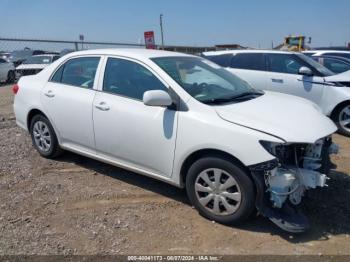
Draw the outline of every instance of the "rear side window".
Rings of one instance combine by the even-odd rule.
[[[223,67],[229,67],[230,65],[230,61],[232,57],[232,54],[226,54],[222,55],[206,56],[202,56],[207,59],[208,59],[217,64]]]
[[[231,67],[233,68],[242,69],[255,70],[264,71],[266,70],[265,63],[265,59],[263,54],[259,53],[238,53],[232,57],[231,63]]]
[[[267,54],[268,62],[270,71],[273,72],[281,73],[294,74],[298,74],[299,70],[302,66],[305,66],[301,62],[296,56],[287,54]]]
[[[75,58],[68,61],[58,69],[52,78],[51,81],[69,85],[81,87],[91,89],[93,86],[96,72],[100,58],[96,57],[82,57],[80,58]]]
[[[5,60],[0,58],[0,63],[6,63],[6,61]]]
[[[137,63],[128,60],[115,58],[108,58],[106,66],[103,84],[103,91],[142,101],[144,92],[151,90],[163,90],[167,92],[168,90],[164,85],[153,73],[143,66]]]

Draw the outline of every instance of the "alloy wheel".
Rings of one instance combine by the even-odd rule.
[[[350,105],[347,105],[340,111],[339,116],[339,123],[343,129],[347,131],[348,132],[350,132]]]
[[[33,127],[33,135],[36,146],[43,152],[47,152],[50,150],[51,146],[51,135],[48,127],[47,124],[42,121],[36,121]]]

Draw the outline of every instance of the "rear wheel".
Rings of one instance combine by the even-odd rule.
[[[343,135],[350,137],[350,103],[347,103],[337,108],[333,114],[332,118],[338,128],[338,132]]]
[[[56,134],[51,124],[47,118],[42,115],[36,115],[31,119],[30,132],[32,140],[34,146],[41,156],[48,158],[54,158],[58,156],[62,153],[62,149],[59,146]]]
[[[188,196],[191,202],[196,208],[200,214],[209,219],[225,224],[232,224],[240,222],[248,218],[255,209],[255,194],[253,182],[243,168],[231,161],[217,157],[206,157],[196,161],[189,169],[186,180],[186,188]]]

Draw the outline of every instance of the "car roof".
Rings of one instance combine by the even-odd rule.
[[[49,56],[53,57],[54,56],[60,56],[57,54],[37,54],[39,55],[34,55],[31,57],[36,57]]]
[[[66,55],[64,56],[69,57],[88,55],[106,55],[125,56],[130,58],[141,59],[154,58],[159,57],[180,56],[184,57],[182,56],[194,57],[194,56],[182,53],[180,53],[168,51],[149,49],[139,48],[113,48],[109,49],[99,49],[80,51],[73,52]]]
[[[202,54],[206,56],[206,55],[211,56],[229,54],[248,53],[273,53],[282,54],[286,54],[297,53],[295,52],[286,51],[276,50],[268,50],[254,49],[250,49],[248,50],[231,50],[213,51],[203,52]]]

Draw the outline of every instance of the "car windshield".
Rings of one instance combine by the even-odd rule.
[[[188,93],[193,97],[199,101],[208,104],[224,103],[234,101],[241,101],[248,98],[250,99],[263,94],[263,92],[252,88],[249,84],[223,68],[210,61],[203,58],[198,57],[160,57],[151,59],[168,74],[173,79]]]
[[[34,56],[30,57],[23,62],[23,64],[49,64],[51,62],[52,58],[51,56]]]
[[[317,62],[313,59],[303,54],[297,54],[297,56],[316,69],[323,77],[328,76],[334,75],[335,74],[324,66]]]

